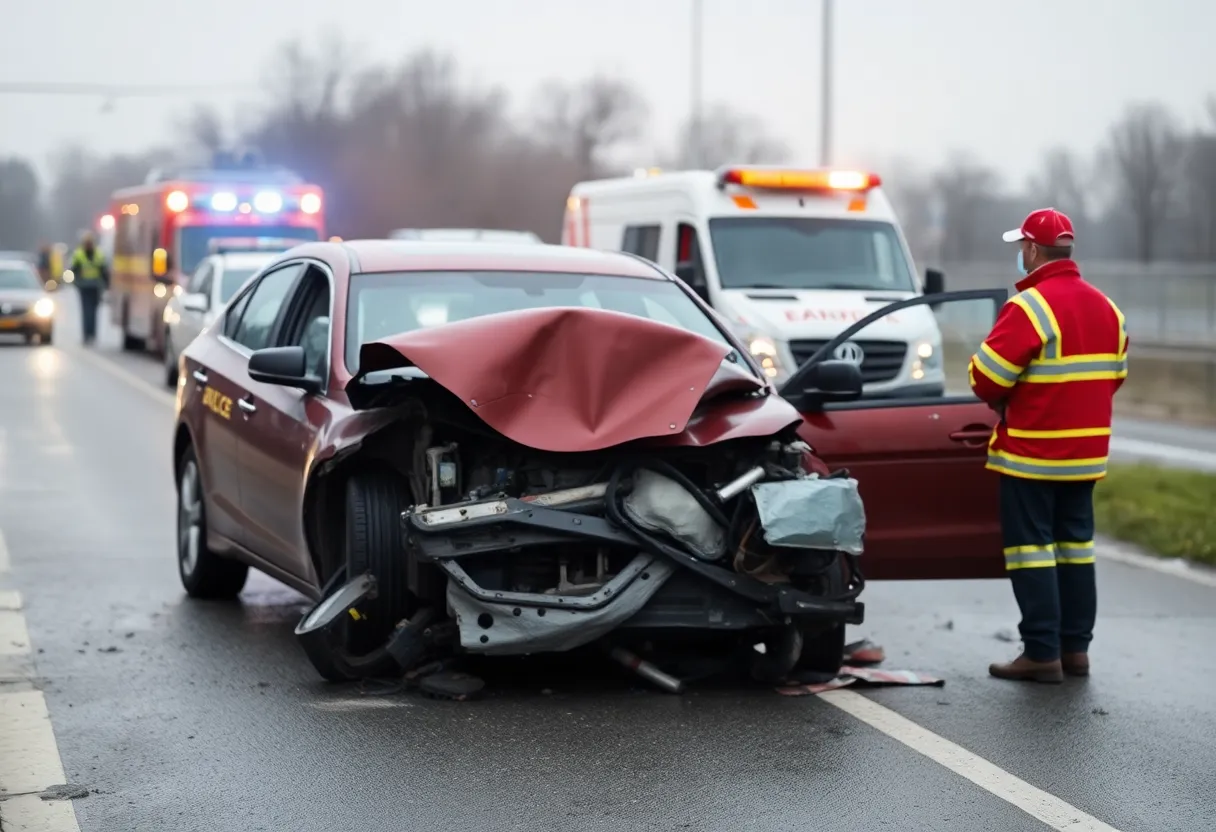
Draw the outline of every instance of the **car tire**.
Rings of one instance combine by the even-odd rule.
[[[129,334],[130,318],[130,311],[129,304],[124,300],[121,314],[122,342],[122,349],[129,352],[138,351],[143,351],[145,348],[145,340]]]
[[[179,468],[177,511],[177,558],[181,583],[190,597],[200,599],[231,599],[239,595],[246,582],[249,568],[245,563],[220,556],[210,550],[206,543],[206,513],[199,465],[193,447],[189,446],[183,454]]]
[[[348,650],[355,655],[364,654],[383,645],[398,623],[412,614],[418,606],[409,588],[407,559],[401,523],[401,512],[406,506],[406,484],[402,478],[388,470],[355,473],[347,482],[345,496],[345,541],[347,576],[354,577],[369,571],[377,580],[377,597],[361,605],[362,620],[349,622],[346,640]]]
[[[53,333],[49,330],[39,335],[39,341],[41,345],[48,346],[53,344]]]
[[[172,389],[176,387],[178,382],[178,364],[176,356],[171,348],[170,336],[167,329],[164,336],[164,358],[165,380],[166,386]]]
[[[802,652],[795,666],[796,671],[837,675],[844,662],[845,634],[845,624],[839,624],[824,628],[804,629],[802,635]]]

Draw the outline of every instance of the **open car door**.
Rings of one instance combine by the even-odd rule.
[[[798,433],[832,470],[846,468],[858,482],[867,513],[866,549],[861,563],[867,579],[967,579],[1004,577],[1005,572],[1001,544],[997,473],[985,470],[988,442],[999,416],[971,392],[967,376],[967,363],[991,327],[1008,292],[998,289],[929,294],[889,304],[855,323],[823,346],[793,374],[780,393],[800,410],[805,421]],[[924,321],[925,338],[916,351],[908,347],[903,371],[918,381],[945,374],[945,395],[916,398],[874,398],[861,395],[863,353],[851,339],[865,329],[864,340],[881,339],[884,326],[891,326],[897,317],[905,328],[910,321]],[[851,356],[851,363],[832,356]]]

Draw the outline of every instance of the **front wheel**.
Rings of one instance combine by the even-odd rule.
[[[234,599],[244,587],[248,573],[248,566],[241,562],[219,556],[208,548],[206,540],[207,526],[200,471],[194,449],[188,446],[181,461],[178,490],[177,529],[177,547],[179,574],[183,586],[190,597],[202,599]]]
[[[389,470],[356,473],[346,482],[345,539],[347,575],[352,577],[370,572],[377,580],[377,597],[361,606],[362,620],[351,622],[347,640],[348,648],[357,655],[382,646],[397,624],[415,611],[417,603],[409,589],[407,561],[400,515],[405,507],[405,482]]]
[[[796,671],[836,675],[843,665],[845,652],[845,624],[839,624],[823,628],[802,627],[802,651],[795,666]]]

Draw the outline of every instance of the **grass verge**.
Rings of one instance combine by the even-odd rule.
[[[1139,546],[1155,554],[1167,557],[1179,557],[1216,566],[1216,474],[1165,468],[1143,464],[1112,464],[1106,478],[1096,485],[1095,507],[1098,532]]]

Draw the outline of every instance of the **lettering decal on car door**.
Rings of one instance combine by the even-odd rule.
[[[231,398],[220,393],[212,387],[205,387],[202,399],[203,405],[214,413],[227,420],[231,420],[231,410],[233,402]]]

